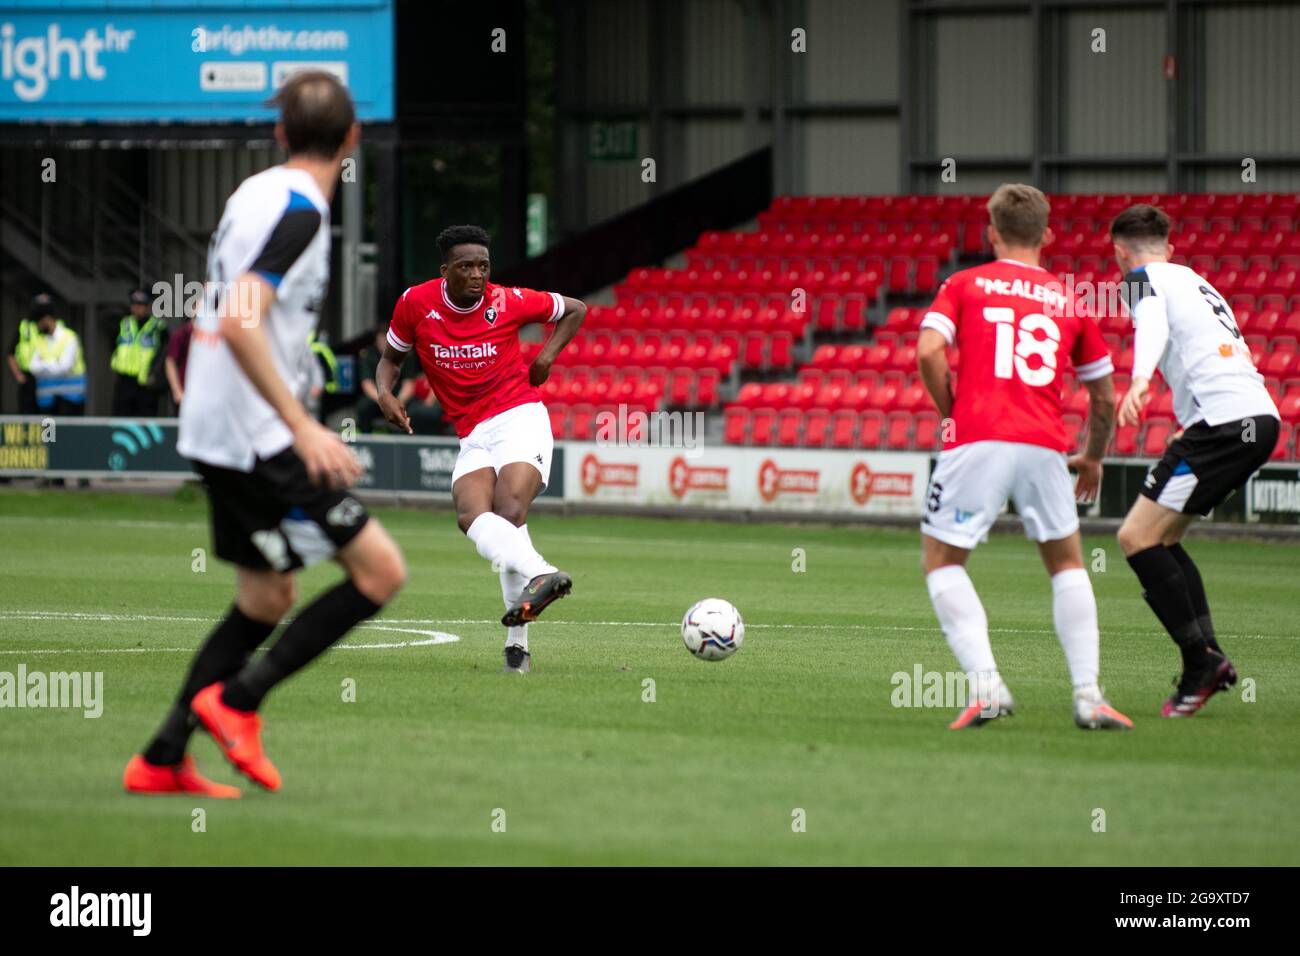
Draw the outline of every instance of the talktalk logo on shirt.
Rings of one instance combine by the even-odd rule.
[[[491,343],[486,342],[477,344],[445,346],[431,343],[430,348],[435,358],[446,359],[470,359],[496,357],[498,353],[497,346]]]

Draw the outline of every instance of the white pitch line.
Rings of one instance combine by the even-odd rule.
[[[203,617],[59,611],[0,611],[0,620],[129,622],[174,623],[215,623],[219,618]],[[938,633],[937,626],[896,625],[871,622],[851,624],[806,624],[746,622],[746,629],[841,631],[866,630],[906,633]],[[384,619],[372,624],[362,624],[361,628],[401,630],[384,626],[402,624],[433,626],[446,625],[501,626],[499,619]],[[678,628],[678,622],[549,620],[541,623],[548,627],[619,627]],[[988,628],[991,634],[1054,636],[1056,631],[1048,629],[1018,628]],[[1106,636],[1145,636],[1158,634],[1154,627],[1150,629],[1107,629]],[[1252,639],[1288,639],[1292,635],[1252,634],[1223,634],[1225,640]],[[434,631],[412,631],[411,633],[433,634],[442,633]],[[117,652],[148,650],[144,649],[123,649]],[[357,647],[370,645],[339,645]]]
[[[171,617],[147,615],[91,615],[75,612],[0,612],[0,620],[24,620],[47,621],[66,619],[85,621],[123,620],[157,622],[194,622],[213,623],[212,618]],[[390,649],[431,646],[457,642],[462,639],[457,635],[438,630],[393,627],[374,624],[361,624],[358,629],[387,631],[423,635],[424,640],[377,643],[340,643],[333,646],[339,649]],[[193,653],[196,648],[137,648],[0,649],[0,655],[89,654],[148,653]],[[435,623],[422,621],[412,623]]]

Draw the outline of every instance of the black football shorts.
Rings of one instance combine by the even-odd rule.
[[[1212,426],[1199,422],[1187,428],[1182,435],[1169,444],[1163,456],[1148,475],[1140,494],[1173,511],[1204,516],[1245,485],[1252,475],[1271,457],[1280,436],[1280,421],[1270,416],[1255,417]]]
[[[192,465],[203,480],[210,504],[215,555],[238,566],[260,570],[292,571],[332,556],[355,537],[370,518],[363,505],[346,490],[334,490],[312,483],[301,458],[290,448],[267,459],[257,459],[252,472],[244,472],[195,461]]]

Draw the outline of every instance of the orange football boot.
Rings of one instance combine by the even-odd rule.
[[[167,766],[160,766],[149,763],[141,754],[136,754],[129,762],[124,772],[123,783],[126,790],[131,793],[154,794],[182,793],[197,794],[219,799],[233,799],[241,797],[241,791],[236,787],[211,781],[198,772],[194,759],[191,755],[185,755],[180,763]]]
[[[281,785],[281,775],[264,753],[260,739],[261,719],[257,713],[237,710],[226,705],[220,699],[225,684],[219,682],[208,686],[197,693],[191,702],[191,709],[211,735],[223,753],[236,769],[253,781],[269,791],[277,791]]]

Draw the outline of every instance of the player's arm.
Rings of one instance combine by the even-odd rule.
[[[1077,500],[1086,504],[1092,503],[1099,493],[1102,479],[1102,461],[1109,446],[1114,430],[1116,411],[1113,377],[1109,372],[1100,377],[1082,382],[1089,394],[1088,432],[1084,451],[1069,458],[1068,464],[1078,475],[1075,492]]]
[[[403,401],[394,394],[400,377],[401,367],[408,353],[395,347],[391,341],[387,341],[376,369],[375,384],[378,395],[378,404],[387,421],[413,435],[413,430]]]
[[[1149,398],[1149,387],[1156,368],[1169,342],[1170,331],[1164,299],[1152,291],[1149,283],[1126,277],[1125,284],[1131,299],[1130,310],[1134,323],[1134,358],[1130,386],[1119,408],[1119,426],[1137,426]]]
[[[264,400],[268,403],[293,434],[295,450],[304,463],[312,480],[318,483],[323,480],[331,487],[348,487],[362,474],[360,463],[338,436],[315,420],[290,390],[277,371],[264,325],[276,296],[276,288],[259,273],[249,272],[241,276],[228,290],[219,319],[220,332],[241,370]]]
[[[563,295],[563,312],[555,323],[555,328],[532,363],[529,369],[530,385],[537,386],[543,384],[548,378],[554,361],[563,349],[576,335],[586,315],[587,307],[582,301]]]
[[[950,366],[947,355],[949,342],[943,333],[932,327],[922,327],[917,344],[917,360],[921,380],[943,419],[950,417],[953,403]]]

